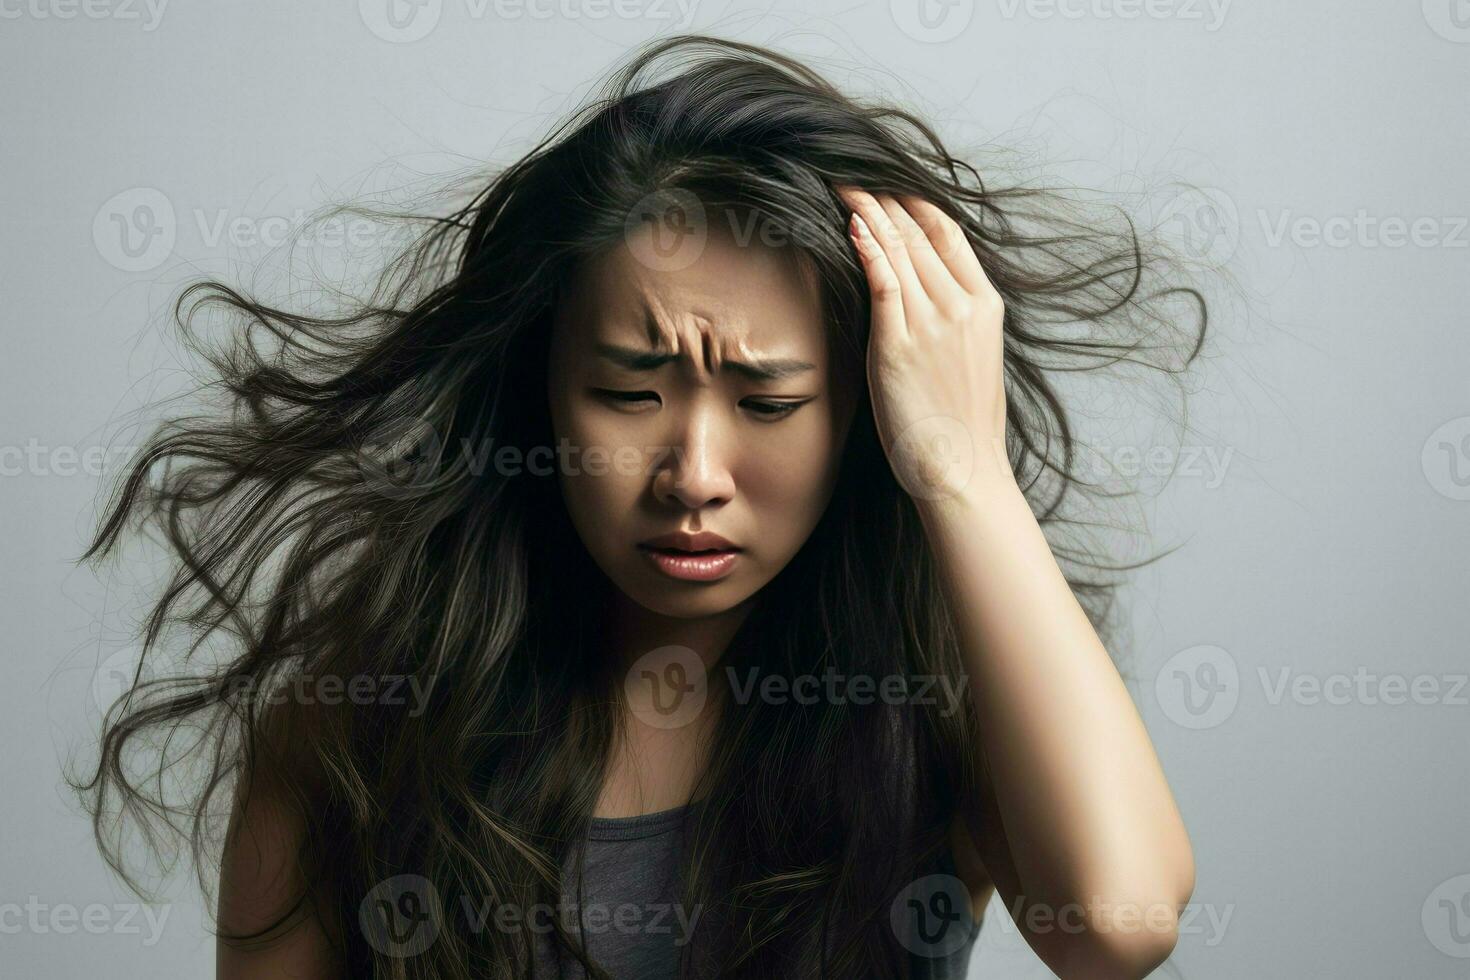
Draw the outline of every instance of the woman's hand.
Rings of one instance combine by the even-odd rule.
[[[971,491],[977,480],[1013,479],[1005,449],[1006,406],[1003,379],[1003,303],[959,224],[929,201],[910,196],[874,195],[854,187],[837,187],[838,194],[854,211],[848,227],[866,273],[871,292],[872,320],[866,371],[879,437],[898,481],[919,501],[940,501]]]

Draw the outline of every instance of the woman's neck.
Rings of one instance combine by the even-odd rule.
[[[711,737],[723,706],[725,685],[716,680],[717,665],[754,607],[753,600],[717,616],[682,620],[655,614],[621,596],[607,610],[603,640],[621,681],[618,693],[622,711],[594,817],[626,817],[665,810],[688,802],[707,763]]]
[[[669,646],[679,646],[694,651],[709,672],[713,671],[738,631],[755,607],[756,598],[752,597],[738,606],[717,615],[697,618],[675,618],[652,612],[619,593],[609,605],[602,639],[610,657],[625,670],[652,651]]]

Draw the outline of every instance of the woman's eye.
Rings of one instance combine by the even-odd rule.
[[[767,420],[776,420],[788,416],[811,399],[792,401],[761,400],[751,399],[741,403],[747,408]],[[614,389],[592,388],[593,393],[608,400],[622,404],[633,404],[649,401],[660,403],[660,397],[655,391],[627,391]]]
[[[626,391],[610,389],[593,388],[594,392],[610,400],[625,403],[635,403],[651,399],[657,401],[658,397],[657,393],[652,391]]]
[[[746,403],[749,408],[758,414],[772,418],[779,418],[787,416],[807,402],[804,401],[750,401]]]

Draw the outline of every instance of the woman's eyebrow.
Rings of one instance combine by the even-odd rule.
[[[633,371],[651,371],[677,359],[679,355],[662,349],[647,350],[600,342],[595,345],[595,350],[598,355],[620,366]],[[799,359],[771,358],[745,362],[727,359],[722,361],[722,365],[753,380],[777,380],[815,369],[816,365]]]

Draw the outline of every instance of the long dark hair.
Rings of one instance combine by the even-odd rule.
[[[108,556],[133,520],[156,523],[177,562],[145,626],[145,663],[172,622],[229,651],[216,667],[144,674],[107,714],[96,771],[77,781],[109,863],[136,888],[115,828],[133,819],[157,842],[177,831],[203,870],[217,847],[212,803],[265,774],[286,786],[306,825],[298,860],[309,886],[279,926],[323,893],[351,976],[507,977],[528,975],[533,958],[526,931],[472,930],[454,913],[459,896],[528,908],[559,896],[561,865],[585,834],[617,723],[613,677],[595,636],[608,586],[578,543],[553,475],[481,465],[457,448],[551,446],[545,391],[548,334],[562,284],[643,218],[777,228],[820,284],[834,356],[859,378],[868,323],[867,289],[833,185],[921,195],[958,220],[1004,299],[1008,447],[1014,469],[1094,625],[1105,630],[1118,570],[1084,546],[1068,502],[1088,490],[1056,373],[1130,364],[1182,372],[1204,341],[1204,302],[1124,214],[1099,224],[1047,189],[991,186],[910,112],[853,100],[795,60],[745,43],[682,35],[638,51],[606,91],[447,217],[404,216],[428,224],[384,272],[373,294],[336,316],[276,309],[216,280],[189,284],[173,311],[227,399],[219,411],[164,422],[118,487],[84,560]],[[753,701],[721,714],[683,849],[686,902],[705,910],[684,968],[722,977],[908,976],[906,952],[889,924],[890,902],[940,848],[957,804],[975,790],[972,704],[950,713],[910,705]],[[809,541],[764,592],[723,661],[739,673],[965,676],[914,504],[884,460],[865,392],[858,405],[833,499]],[[421,875],[441,898],[437,940],[413,957],[388,955],[357,927],[359,903],[382,881]],[[424,703],[384,698],[332,707],[279,696],[301,677],[411,678]],[[207,771],[184,791],[161,775],[180,761],[165,750],[151,771],[134,760],[185,727]],[[205,307],[240,316],[232,343],[216,350],[192,338],[187,324]],[[555,941],[592,968],[575,936],[557,927]],[[662,81],[649,77],[668,58],[685,60]],[[581,556],[549,568],[545,554]]]

